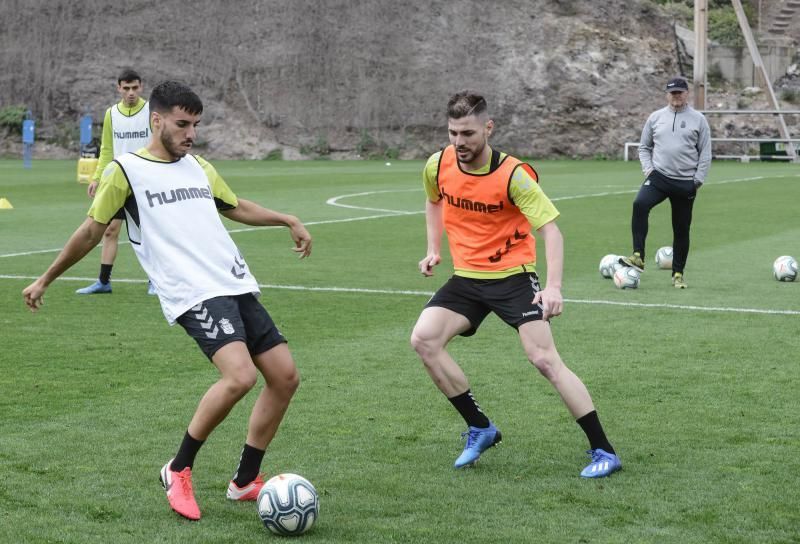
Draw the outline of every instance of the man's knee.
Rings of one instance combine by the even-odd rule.
[[[295,366],[283,375],[277,383],[272,384],[273,387],[279,388],[282,394],[287,397],[292,397],[299,387],[300,383],[300,375]]]
[[[267,387],[274,393],[286,398],[291,398],[299,387],[300,383],[300,375],[294,360],[285,344],[280,344],[265,352],[254,357],[256,365],[264,376],[267,383]]]
[[[553,342],[541,342],[527,343],[524,347],[528,359],[541,374],[551,382],[557,380],[560,370],[565,367]]]
[[[241,365],[225,375],[223,379],[229,392],[233,395],[239,396],[243,396],[253,388],[257,382],[258,376],[257,370],[251,365]]]
[[[688,224],[677,224],[673,226],[673,234],[675,239],[679,242],[684,241],[688,241],[690,234],[690,228]]]
[[[111,238],[116,239],[120,233],[121,227],[121,222],[115,220],[110,223],[106,229],[104,233],[104,238]]]
[[[411,335],[410,341],[411,345],[424,362],[430,359],[443,348],[444,345],[441,339],[429,331],[419,327],[415,327]]]
[[[682,216],[674,216],[672,221],[673,233],[676,239],[681,239],[688,238],[690,233],[691,219],[690,217]]]
[[[649,214],[649,212],[653,206],[652,202],[648,199],[644,198],[638,195],[633,202],[633,214]]]

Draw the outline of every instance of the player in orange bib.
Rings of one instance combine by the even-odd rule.
[[[562,361],[554,343],[549,320],[561,314],[563,305],[561,290],[563,255],[563,238],[555,222],[559,213],[538,185],[538,176],[531,166],[507,154],[491,149],[487,143],[493,129],[485,98],[471,91],[463,91],[452,96],[448,103],[448,126],[450,146],[430,157],[422,174],[426,194],[427,256],[418,263],[421,274],[433,276],[433,267],[439,264],[442,234],[447,232],[455,273],[428,301],[412,332],[411,342],[437,387],[450,401],[468,425],[466,446],[455,462],[455,468],[473,465],[484,451],[501,441],[501,433],[475,401],[465,374],[445,349],[452,337],[473,335],[485,317],[492,312],[518,331],[522,345],[529,360],[552,384],[589,440],[591,461],[580,474],[584,478],[605,477],[621,469],[621,461],[606,436],[585,385]],[[544,240],[548,268],[545,288],[541,290],[536,272],[536,243],[533,230]]]

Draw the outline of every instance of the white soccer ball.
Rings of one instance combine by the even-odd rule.
[[[779,256],[774,262],[773,266],[774,276],[776,280],[784,282],[790,282],[795,281],[798,275],[798,262],[793,256]]]
[[[613,276],[615,271],[622,267],[623,265],[619,263],[619,256],[614,254],[608,254],[603,257],[600,262],[599,267],[599,271],[602,277],[610,280]]]
[[[258,514],[266,528],[273,533],[285,536],[299,535],[310,529],[314,524],[318,516],[319,508],[319,497],[313,485],[303,477],[292,473],[284,473],[273,477],[267,481],[259,493],[257,501]]]
[[[635,269],[631,267],[622,267],[615,271],[613,278],[615,286],[620,289],[634,289],[638,288],[640,281],[640,273]]]
[[[659,269],[671,269],[673,261],[673,248],[668,246],[663,247],[659,248],[655,255],[655,262]]]

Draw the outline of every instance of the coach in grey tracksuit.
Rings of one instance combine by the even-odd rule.
[[[652,113],[647,120],[642,132],[639,150],[639,156],[645,179],[633,203],[632,229],[634,251],[644,259],[649,213],[654,206],[669,198],[672,212],[673,242],[673,277],[677,272],[682,277],[689,249],[689,235],[693,206],[698,190],[705,181],[711,161],[711,146],[709,125],[703,115],[688,105],[688,82],[683,78],[673,78],[667,83],[666,90],[669,105]]]

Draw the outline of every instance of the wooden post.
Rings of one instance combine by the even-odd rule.
[[[705,93],[706,89],[706,79],[707,39],[707,0],[695,0],[694,5],[694,21],[695,47],[693,63],[693,71],[694,105],[695,109],[702,110],[706,109]]]
[[[755,67],[761,74],[768,92],[767,94],[771,105],[774,110],[780,110],[780,106],[776,98],[769,76],[766,71],[763,61],[754,39],[752,32],[742,5],[740,0],[732,0],[733,6],[737,16],[738,21],[746,42],[750,55]],[[791,138],[783,115],[778,113],[779,127],[781,138],[787,139]],[[792,141],[785,142],[787,154],[793,161],[797,162],[798,158]]]

